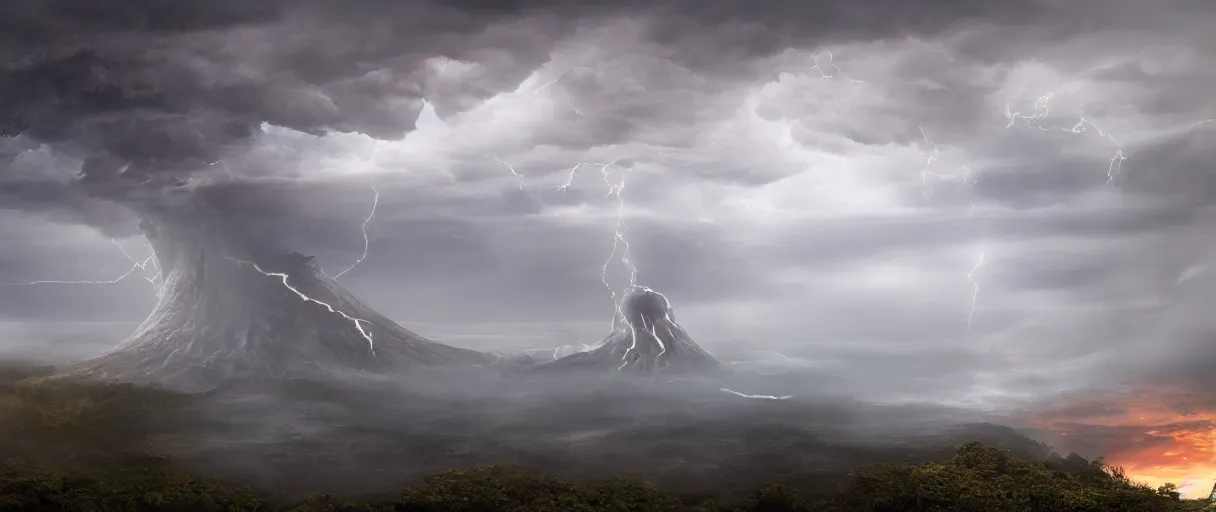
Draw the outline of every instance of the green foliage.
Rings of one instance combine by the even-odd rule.
[[[245,489],[202,480],[180,473],[150,473],[139,477],[107,478],[94,474],[67,474],[28,467],[20,468],[7,468],[0,475],[0,511],[56,510],[61,511],[215,511],[252,512],[266,509],[264,502]]]
[[[541,475],[514,468],[497,466],[440,472],[405,490],[390,502],[366,503],[333,496],[315,496],[294,504],[273,506],[244,488],[196,478],[177,471],[121,472],[109,477],[93,473],[68,474],[40,469],[7,467],[0,475],[0,512],[34,510],[86,511],[248,511],[285,510],[291,512],[739,512],[947,511],[972,512],[1032,511],[1039,512],[1142,512],[1204,510],[1207,503],[1177,500],[1166,485],[1161,491],[1129,482],[1114,468],[1087,462],[1082,473],[1054,471],[1050,462],[1013,459],[1000,449],[975,443],[961,445],[953,458],[945,461],[877,466],[854,472],[849,487],[840,495],[811,497],[790,486],[769,485],[736,504],[714,501],[691,502],[638,482],[620,479],[587,483]]]
[[[746,510],[759,510],[777,512],[793,512],[813,510],[814,503],[796,489],[783,485],[769,485],[757,492],[751,497],[744,501],[742,508]]]
[[[852,489],[837,501],[850,510],[889,511],[1035,511],[1039,512],[1124,511],[1163,511],[1176,510],[1177,499],[1129,481],[1120,469],[1106,465],[1101,459],[1090,462],[1073,456],[1046,461],[1017,460],[997,448],[974,443],[967,443],[959,447],[951,460],[913,465],[888,465],[856,472]]]
[[[361,503],[344,498],[327,495],[316,495],[308,498],[288,508],[284,512],[390,512],[396,510],[391,504],[379,503],[375,504],[369,503]]]
[[[414,512],[515,512],[589,512],[670,511],[687,510],[676,497],[664,494],[649,486],[621,479],[603,482],[587,483],[536,475],[519,469],[503,467],[489,467],[473,470],[455,470],[442,472],[430,477],[421,485],[408,489],[400,497],[396,510]]]
[[[187,399],[183,396],[160,390],[124,384],[101,384],[46,377],[49,370],[0,365],[0,460],[30,460],[65,468],[108,466],[113,469],[147,468],[161,465],[160,458],[153,456],[152,440],[172,433],[174,413]]]

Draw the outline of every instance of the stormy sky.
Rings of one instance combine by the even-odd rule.
[[[623,223],[639,282],[668,295],[689,334],[725,360],[812,370],[834,389],[863,398],[1027,407],[1051,402],[1057,419],[1098,428],[1119,412],[1089,406],[1093,394],[1164,388],[1189,400],[1186,419],[1215,404],[1198,394],[1211,389],[1216,325],[1206,307],[1216,298],[1215,208],[1216,39],[1207,34],[1216,14],[1211,2],[915,0],[804,2],[744,0],[648,2],[287,0],[209,2],[14,0],[0,23],[0,282],[112,280],[132,268],[111,237],[138,260],[150,254],[122,197],[136,185],[178,178],[231,193],[230,212],[285,245],[312,255],[335,274],[362,256],[362,226],[379,192],[365,260],[340,279],[356,294],[404,325],[434,339],[477,348],[535,348],[595,342],[607,332],[612,311],[609,290],[629,283],[619,256],[607,266],[620,207],[612,187],[622,184]],[[99,353],[123,338],[155,305],[154,289],[138,271],[117,284],[45,284],[0,287],[4,352],[78,358]]]

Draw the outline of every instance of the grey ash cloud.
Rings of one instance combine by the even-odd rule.
[[[359,254],[372,185],[382,192],[367,260],[345,278],[353,290],[405,325],[448,333],[446,325],[514,322],[514,328],[485,327],[501,345],[560,344],[598,340],[611,312],[600,271],[610,248],[616,205],[595,166],[580,166],[569,189],[558,191],[577,162],[632,162],[612,169],[611,180],[625,176],[626,213],[640,278],[668,295],[698,343],[723,354],[763,349],[821,361],[820,376],[866,396],[918,395],[953,402],[1005,403],[1111,380],[1110,364],[1126,366],[1128,374],[1159,375],[1207,355],[1202,341],[1216,332],[1191,289],[1214,278],[1203,271],[1179,286],[1179,275],[1214,258],[1208,242],[1214,191],[1210,145],[1216,114],[1209,3],[920,1],[816,2],[329,2],[21,2],[8,4],[0,32],[0,133],[0,208],[4,208],[3,281],[95,277],[124,261],[105,240],[116,235],[138,249],[134,216],[118,205],[131,191],[163,186],[169,177],[198,179],[251,232],[318,256],[327,268],[343,268]],[[148,288],[129,284],[86,292],[34,287],[0,289],[0,314],[19,324],[31,303],[54,304],[44,315],[68,322],[102,301],[115,321],[139,321],[151,302]],[[1006,109],[1030,113],[1036,98],[1068,83],[1083,87],[1053,99],[1042,130],[1007,126]],[[974,327],[965,327],[972,290],[967,275],[983,252]],[[1119,142],[1068,132],[1083,114]],[[882,372],[903,354],[929,354],[921,367]],[[1106,166],[1120,146],[1128,159],[1109,187]],[[608,278],[619,287],[624,276],[614,263]],[[495,158],[508,162],[523,176],[521,184]]]

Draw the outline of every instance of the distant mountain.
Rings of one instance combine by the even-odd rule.
[[[107,354],[77,366],[70,374],[97,378],[157,384],[187,390],[208,389],[229,379],[270,378],[330,371],[385,372],[416,366],[489,365],[505,361],[498,355],[439,344],[407,330],[360,301],[322,271],[310,257],[266,247],[260,241],[233,235],[224,219],[201,198],[186,197],[165,208],[144,210],[141,226],[154,249],[163,285],[161,298],[155,309],[131,336]]]
[[[719,370],[724,366],[711,354],[699,346],[677,322],[669,300],[662,294],[644,286],[633,286],[621,296],[618,311],[614,314],[613,330],[598,344],[590,350],[573,354],[537,366],[534,371],[547,372],[587,369],[622,371],[646,375],[703,373]]]

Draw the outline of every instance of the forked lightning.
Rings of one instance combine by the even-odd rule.
[[[921,172],[922,194],[926,201],[931,200],[929,177],[934,177],[941,181],[960,180],[964,185],[973,186],[976,182],[970,178],[971,170],[964,165],[962,173],[954,174],[944,174],[931,170],[940,153],[938,146],[928,136],[926,130],[921,126],[917,126],[924,142],[932,149]],[[973,277],[983,262],[983,253],[981,253],[979,263],[968,273],[967,277],[973,288],[967,321],[968,331],[971,331],[972,321],[977,305],[979,288]],[[975,206],[974,199],[969,193],[968,199],[970,206],[967,214],[973,213]]]
[[[835,69],[836,73],[839,73],[843,78],[851,83],[860,85],[865,83],[860,80],[856,80],[844,74],[842,70],[834,63],[834,56],[830,50],[824,49],[814,55],[813,58],[814,65],[810,68],[817,70],[823,78],[835,78],[836,74],[827,74],[823,68],[821,62],[822,58],[825,54],[827,57],[826,63]]]
[[[531,96],[536,97],[543,91],[560,81],[563,78],[571,72],[567,70],[554,79],[539,86],[532,92]],[[574,105],[569,99],[565,101],[574,113],[581,117],[584,117],[583,112]]]
[[[925,143],[929,145],[931,149],[930,153],[926,160],[924,167],[921,173],[922,193],[926,201],[931,201],[931,188],[929,182],[930,177],[936,178],[940,181],[958,181],[967,186],[974,186],[976,182],[971,177],[971,168],[964,166],[962,168],[963,172],[954,174],[946,174],[937,172],[932,169],[934,163],[940,155],[939,147],[928,136],[925,130],[922,126],[917,126],[918,129]],[[974,199],[969,195],[968,199],[970,206],[968,213],[973,213],[975,206]]]
[[[125,273],[116,278],[108,280],[44,280],[16,283],[4,283],[0,285],[12,287],[19,286],[29,286],[45,284],[90,285],[99,285],[118,284],[138,270],[146,271],[148,264],[152,264],[156,270],[156,274],[151,277],[144,276],[159,292],[159,286],[156,281],[161,277],[161,273],[156,263],[156,257],[155,253],[144,260],[137,260],[128,253],[125,248],[114,239],[110,242],[117,246],[125,257],[133,264]]]
[[[966,277],[972,286],[972,299],[967,321],[968,330],[972,328],[973,319],[980,289],[979,283],[976,281],[975,276],[979,272],[985,261],[985,252],[980,252],[976,263]]]
[[[1031,114],[1024,114],[1014,110],[1007,99],[1005,109],[1008,120],[1006,128],[1012,127],[1020,123],[1026,128],[1031,128],[1043,131],[1058,131],[1081,135],[1087,134],[1092,129],[1099,137],[1109,140],[1116,148],[1115,153],[1110,160],[1107,171],[1107,184],[1111,185],[1121,169],[1122,163],[1127,159],[1124,154],[1123,145],[1119,142],[1109,133],[1104,131],[1085,116],[1083,107],[1078,110],[1079,120],[1070,128],[1042,126],[1042,122],[1050,116],[1050,103],[1055,97],[1065,93],[1072,94],[1078,92],[1081,88],[1081,84],[1066,84],[1059,89],[1040,96],[1033,104],[1033,110]]]
[[[371,333],[364,329],[363,323],[368,321],[352,317],[325,302],[312,298],[290,284],[289,279],[289,275],[285,273],[267,272],[255,263],[235,258],[229,257],[225,258],[240,264],[250,266],[256,271],[266,276],[279,278],[285,288],[286,288],[302,300],[317,304],[327,309],[330,313],[338,315],[352,323],[359,334],[367,341],[371,355],[376,357],[374,342]]]
[[[629,257],[630,244],[626,236],[627,226],[624,220],[625,203],[623,194],[626,184],[625,173],[627,169],[623,169],[620,177],[616,183],[612,182],[609,168],[616,165],[617,159],[606,163],[580,162],[571,168],[566,182],[558,188],[563,191],[569,188],[578,169],[584,165],[599,166],[604,183],[609,187],[605,196],[614,196],[617,202],[617,214],[614,228],[612,249],[602,268],[602,282],[608,290],[617,312],[612,321],[612,329],[616,331],[618,317],[630,331],[631,345],[622,356],[623,363],[617,368],[622,371],[628,364],[628,358],[637,348],[639,326],[636,326],[623,309],[625,296],[630,290],[642,293],[654,293],[662,298],[667,312],[666,320],[672,325],[676,325],[670,314],[670,303],[666,296],[647,287],[638,285],[637,280],[638,270]],[[620,251],[621,262],[629,272],[629,284],[619,296],[608,280],[608,268]],[[657,330],[657,325],[646,325],[646,320],[643,316],[641,329],[650,334],[660,346],[660,350],[655,359],[654,372],[659,370],[662,356],[666,355],[667,347]],[[668,328],[669,336],[675,337]]]
[[[515,170],[513,166],[507,162],[500,159],[496,156],[491,156],[494,160],[508,169],[511,174],[515,177],[520,191],[524,190],[523,180],[523,176]]]
[[[110,241],[118,247],[125,257],[134,265],[142,271],[146,273],[148,264],[151,264],[156,273],[150,277],[145,275],[145,279],[156,289],[156,294],[159,299],[161,293],[162,283],[157,283],[163,276],[157,260],[157,256],[154,250],[149,245],[148,247],[152,254],[142,261],[136,259],[128,253],[124,247],[114,239]]]
[[[367,258],[370,244],[367,228],[369,224],[373,219],[379,202],[380,194],[374,185],[371,187],[374,194],[372,207],[370,212],[363,222],[361,228],[364,243],[362,255],[346,269],[332,277],[336,279],[349,272],[361,263]]]

